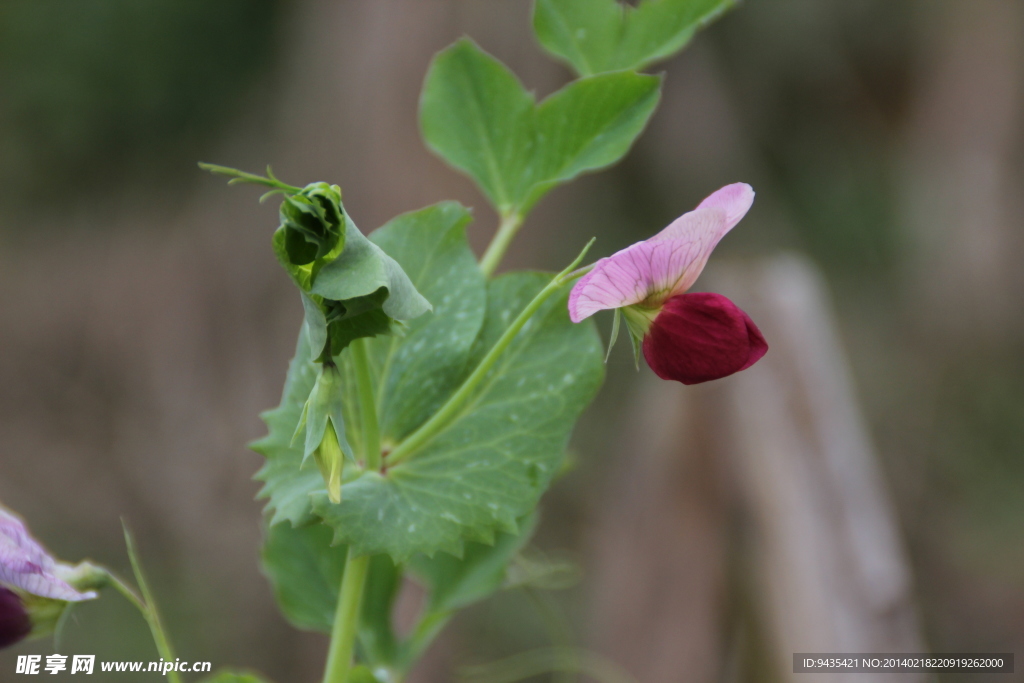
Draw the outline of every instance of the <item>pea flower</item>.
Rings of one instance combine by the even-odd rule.
[[[55,613],[59,614],[68,603],[92,599],[98,596],[94,591],[79,591],[66,581],[76,575],[76,568],[58,562],[30,535],[21,520],[0,507],[0,649],[20,641],[34,630],[38,632],[51,627],[55,622]]]
[[[753,202],[754,192],[748,184],[738,183],[723,187],[702,201],[696,209],[681,216],[656,235],[600,260],[573,288],[568,304],[571,321],[579,322],[601,310],[616,310],[613,339],[617,333],[619,312],[624,316],[637,358],[641,348],[648,365],[662,379],[676,380],[689,385],[721,378],[750,367],[767,352],[767,343],[750,317],[725,296],[712,293],[687,293],[703,269],[711,253],[718,243],[746,214]]]

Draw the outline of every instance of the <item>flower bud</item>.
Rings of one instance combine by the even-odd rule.
[[[343,455],[336,432],[332,424],[328,423],[321,442],[314,452],[313,456],[327,487],[329,500],[336,504],[341,502],[341,493],[342,473],[344,461]]]
[[[346,439],[343,412],[343,390],[341,373],[334,363],[326,362],[321,365],[321,372],[306,402],[293,438],[293,442],[305,431],[303,464],[312,455],[324,479],[330,500],[335,503],[340,503],[343,470],[345,457],[354,462],[354,455]]]
[[[18,642],[28,636],[32,629],[32,624],[20,598],[15,592],[6,588],[0,587],[0,650]]]
[[[670,298],[654,320],[642,342],[643,352],[649,366],[661,379],[674,380],[690,385],[721,378],[748,368],[766,354],[768,347],[760,331],[747,314],[726,297],[712,293],[688,293]]]
[[[301,192],[287,197],[282,203],[279,211],[282,228],[285,234],[284,246],[288,259],[293,266],[303,266],[325,257],[333,251],[340,251],[344,248],[345,228],[345,217],[341,205],[341,192],[339,186],[318,182],[306,186]]]

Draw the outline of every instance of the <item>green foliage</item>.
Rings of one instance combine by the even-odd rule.
[[[263,566],[281,610],[289,621],[298,628],[329,633],[333,626],[340,585],[346,564],[348,549],[345,545],[331,546],[333,531],[323,524],[315,523],[301,527],[279,524],[269,527],[262,553]],[[411,568],[428,590],[428,599],[420,618],[421,625],[442,622],[453,611],[485,598],[507,584],[507,566],[533,533],[534,519],[533,514],[521,523],[521,535],[498,534],[493,545],[467,542],[462,559],[441,552],[431,559],[420,554],[411,560]],[[401,585],[402,571],[385,554],[371,558],[361,611],[359,641],[364,659],[375,665],[397,667],[406,655],[421,646],[415,634],[407,642],[399,642],[391,626],[392,609]]]
[[[384,312],[392,318],[399,320],[411,320],[430,310],[430,304],[418,291],[400,265],[360,232],[350,219],[345,222],[348,227],[345,248],[338,257],[323,267],[311,282],[309,291],[328,300],[343,302],[357,302],[364,297],[368,297],[383,289],[389,294],[382,305]]]
[[[422,95],[420,114],[423,135],[430,148],[452,165],[471,176],[502,215],[525,214],[548,190],[585,172],[608,166],[623,157],[652,114],[660,95],[660,81],[657,77],[625,72],[583,78],[565,87],[538,104],[507,68],[468,39],[464,39],[437,55],[427,76]]]
[[[331,546],[333,531],[320,522],[300,527],[280,523],[268,528],[262,554],[263,570],[270,581],[279,606],[289,622],[300,629],[330,633],[333,626],[340,587],[349,549],[343,545]],[[394,663],[399,650],[390,619],[394,601],[401,586],[401,573],[387,556],[378,556],[371,559],[361,612],[359,637],[364,654],[369,661],[382,664]]]
[[[340,253],[331,252],[322,266],[316,260],[305,266],[297,267],[287,261],[287,237],[282,225],[274,235],[274,246],[279,258],[303,291],[303,300],[312,353],[317,357],[336,356],[355,339],[389,334],[392,330],[393,320],[405,321],[419,317],[431,309],[431,304],[417,289],[399,264],[359,231],[348,217],[345,221],[346,235]],[[330,349],[325,348],[328,338],[332,344]]]
[[[314,359],[324,363],[339,355],[353,340],[395,333],[401,322],[421,316],[432,308],[430,302],[422,296],[399,264],[360,232],[342,206],[340,187],[320,182],[299,188],[278,181],[268,165],[266,177],[215,164],[199,163],[199,167],[216,175],[230,177],[229,184],[254,184],[273,188],[262,197],[284,194],[279,213],[281,222],[272,239],[273,249],[280,263],[300,290],[305,316],[307,340]]]
[[[355,339],[388,335],[395,331],[394,321],[384,312],[383,306],[389,295],[387,289],[381,288],[372,293],[343,302],[328,300],[301,292],[305,318],[306,330],[310,340],[311,357],[320,360],[339,355]],[[326,347],[329,338],[331,349]]]
[[[391,617],[395,601],[402,586],[402,571],[389,557],[381,555],[370,558],[369,568],[363,596],[359,628],[359,640],[364,658],[373,664],[392,665],[397,661],[400,652],[399,645],[391,623]]]
[[[466,372],[469,354],[483,324],[486,307],[486,282],[466,241],[465,231],[471,219],[469,211],[455,201],[442,203],[397,217],[371,235],[372,240],[395,259],[409,275],[418,290],[436,305],[433,313],[411,321],[402,335],[372,340],[369,346],[370,364],[377,386],[376,397],[381,434],[385,447],[395,444],[430,417],[457,386]]]
[[[290,623],[299,629],[331,633],[338,601],[338,594],[348,555],[348,547],[331,545],[333,531],[322,523],[314,523],[297,527],[287,523],[270,526],[267,530],[262,553],[263,569],[281,609]],[[397,644],[391,626],[391,610],[401,584],[401,573],[388,556],[380,555],[371,559],[359,622],[359,641],[368,659],[374,663],[391,664],[397,654]]]
[[[698,29],[709,23],[734,4],[736,0],[644,0],[635,7],[612,0],[536,0],[533,17],[534,30],[543,47],[549,52],[567,62],[579,75],[584,76],[620,70],[639,70],[655,62],[668,58],[686,45]]]
[[[302,293],[305,321],[279,407],[263,415],[270,433],[252,446],[267,459],[256,477],[264,482],[269,527],[262,562],[285,616],[299,628],[335,632],[327,670],[346,678],[355,633],[361,660],[348,679],[370,683],[384,672],[405,672],[454,612],[505,587],[565,585],[566,564],[518,556],[534,530],[538,500],[562,467],[573,426],[603,380],[602,348],[592,322],[572,325],[567,312],[567,285],[586,252],[556,278],[538,273],[514,273],[487,281],[526,214],[552,187],[620,160],[645,126],[660,99],[660,78],[632,71],[681,49],[697,28],[729,4],[728,0],[648,0],[633,10],[607,0],[537,0],[535,29],[547,49],[574,64],[585,75],[538,103],[507,68],[466,38],[438,54],[427,75],[420,106],[422,132],[431,149],[475,180],[504,220],[480,266],[465,242],[469,211],[451,201],[400,216],[366,238],[342,209],[340,188],[319,182],[300,190],[278,180],[209,165],[206,169],[286,195],[273,242],[276,255]],[[421,581],[429,594],[417,624],[406,640],[395,637],[390,616],[406,569]],[[362,462],[353,458],[345,437],[361,444]],[[312,453],[323,472],[323,481],[306,463]]]
[[[372,240],[387,248],[410,277],[413,284],[437,303],[432,313],[410,321],[404,335],[369,340],[369,354],[376,383],[377,410],[384,444],[394,444],[427,419],[453,390],[464,375],[470,352],[482,325],[486,303],[486,285],[465,239],[465,228],[469,221],[469,211],[455,202],[446,202],[398,217],[370,235]],[[302,447],[291,442],[300,419],[302,406],[312,391],[318,372],[308,338],[314,338],[314,346],[323,344],[327,334],[320,338],[307,317],[306,333],[300,335],[295,356],[290,365],[280,406],[262,416],[268,427],[268,435],[251,446],[268,459],[256,477],[265,482],[261,495],[269,498],[273,524],[285,519],[299,525],[310,519],[309,493],[323,486],[314,468],[300,469],[304,453]],[[343,374],[344,416],[348,437],[353,442],[360,442],[357,401],[348,354],[339,359]]]
[[[339,588],[347,557],[347,548],[343,546],[331,546],[333,531],[322,524],[315,523],[293,528],[290,524],[277,524],[269,527],[262,552],[263,569],[272,586],[277,602],[286,618],[297,628],[328,633],[332,626]]]
[[[602,348],[592,323],[570,323],[562,281],[539,273],[515,273],[486,281],[523,217],[552,187],[621,159],[648,121],[660,98],[660,78],[631,71],[680,49],[698,27],[729,4],[723,0],[649,0],[633,11],[606,0],[538,0],[534,24],[547,49],[575,64],[585,75],[538,103],[507,68],[466,39],[439,53],[428,72],[421,101],[421,126],[428,146],[474,179],[504,219],[497,244],[479,267],[465,239],[470,212],[453,201],[399,216],[366,238],[343,211],[339,188],[319,182],[300,191],[277,180],[217,167],[207,169],[286,194],[273,244],[278,258],[301,291],[306,318],[279,407],[263,415],[270,433],[252,446],[268,460],[259,473],[270,526],[262,560],[285,616],[300,628],[329,631],[342,619],[341,634],[358,630],[362,662],[392,670],[406,669],[454,612],[508,585],[556,584],[565,573],[563,565],[529,561],[510,574],[511,563],[533,532],[537,502],[561,467],[573,425],[603,380]],[[398,641],[389,616],[407,568],[429,591],[419,623],[406,641]],[[348,610],[336,609],[347,560],[361,558],[349,569],[368,567],[364,599],[357,630]],[[347,438],[365,444],[364,463],[341,459]],[[322,452],[335,431],[341,441],[328,468]],[[374,681],[373,669],[362,666],[352,671],[355,678]],[[329,487],[305,463],[314,453]],[[346,355],[350,341],[368,339]],[[379,441],[384,465],[375,462]],[[395,320],[410,321],[396,331]]]
[[[329,503],[319,476],[300,468],[303,451],[289,442],[301,415],[298,404],[310,391],[316,374],[301,341],[288,376],[282,406],[264,416],[271,434],[253,446],[267,457],[267,463],[257,476],[266,483],[261,495],[269,497],[274,522],[286,519],[298,524],[309,519],[311,493],[316,513],[336,529],[338,542],[353,545],[358,554],[387,553],[400,562],[420,551],[431,555],[440,548],[461,555],[463,539],[492,543],[495,531],[517,532],[517,518],[530,512],[559,466],[574,421],[593,396],[602,379],[601,345],[592,326],[569,323],[564,295],[548,302],[520,334],[461,415],[410,459],[382,475],[371,471],[345,482],[340,506]],[[387,380],[394,373],[419,372],[417,354],[441,352],[418,342],[432,334],[429,321],[408,337],[394,340],[390,366],[385,360],[382,387],[395,386],[395,396],[377,393],[382,405],[399,410],[393,415],[382,410],[382,423],[410,430],[434,411],[429,406],[446,396],[438,388]],[[455,381],[464,373],[470,354],[476,358],[492,345],[514,316],[546,282],[546,275],[518,274],[498,278],[488,286],[488,317],[475,347],[460,360],[450,356],[438,369],[449,368]],[[406,392],[437,392],[427,404],[401,396]],[[452,290],[450,302],[473,296],[473,291]],[[409,218],[398,225],[407,231],[423,225]],[[406,357],[401,348],[409,344],[418,350]],[[456,382],[446,382],[449,392]]]
[[[266,436],[250,444],[251,448],[265,457],[267,461],[255,477],[265,483],[259,495],[269,499],[267,508],[271,513],[270,525],[286,520],[295,525],[307,524],[313,519],[310,507],[309,493],[324,485],[316,468],[309,467],[302,469],[304,447],[293,443],[293,436],[299,423],[303,407],[315,384],[319,368],[310,358],[309,344],[305,333],[300,333],[295,355],[289,366],[281,402],[277,408],[264,412],[261,417],[269,429]]]
[[[493,544],[495,531],[518,533],[517,519],[531,511],[560,465],[575,420],[594,395],[603,378],[602,348],[593,326],[571,324],[566,310],[566,294],[550,299],[527,324],[457,418],[407,460],[382,475],[371,471],[345,484],[342,503],[334,506],[321,491],[313,493],[313,510],[336,530],[336,542],[351,544],[357,554],[387,553],[400,563],[419,551],[432,556],[439,549],[461,556],[464,539]],[[488,315],[473,355],[478,358],[491,347],[514,317],[550,279],[546,275],[520,273],[503,276],[488,284]]]

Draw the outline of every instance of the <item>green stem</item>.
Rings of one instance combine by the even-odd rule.
[[[367,341],[364,337],[352,342],[351,347],[360,405],[364,460],[366,468],[373,471],[379,471],[381,467],[381,451],[379,427],[376,411],[376,407],[367,349]]]
[[[388,456],[387,464],[392,467],[404,460],[449,424],[470,397],[522,328],[547,299],[565,284],[578,276],[573,270],[582,261],[594,240],[592,239],[574,261],[564,270],[553,278],[527,305],[519,315],[510,325],[470,375],[442,407],[425,423],[395,448]]]
[[[491,277],[502,259],[516,233],[523,223],[524,218],[519,212],[513,212],[503,216],[498,229],[487,248],[480,262],[480,268],[486,277]]]
[[[358,627],[358,620],[369,564],[369,556],[354,557],[350,551],[343,575],[331,638],[329,652],[324,674],[323,683],[347,683],[352,668],[354,645]]]
[[[342,579],[324,677],[324,683],[347,683],[352,668],[354,645],[358,627],[360,608],[369,566],[369,556],[354,557],[350,549]],[[381,464],[380,436],[366,338],[361,338],[352,342],[351,349],[360,406],[364,462],[367,469],[380,470]]]
[[[524,586],[522,590],[535,608],[551,643],[553,647],[569,650],[573,647],[573,634],[564,617],[559,610],[555,608],[547,598],[528,586]],[[552,683],[574,683],[577,679],[576,672],[571,670],[565,670],[552,672]]]
[[[176,658],[172,647],[164,629],[157,609],[137,556],[134,541],[126,525],[123,526],[128,554],[135,577],[142,595],[137,595],[131,588],[115,575],[110,572],[110,577],[116,589],[124,595],[141,613],[148,625],[159,655],[163,661],[175,662]],[[171,683],[182,683],[178,672],[172,670],[167,672],[167,677]]]
[[[415,627],[413,632],[408,639],[402,662],[403,673],[413,666],[438,635],[454,616],[453,612],[447,611],[443,612],[430,612],[422,617]]]

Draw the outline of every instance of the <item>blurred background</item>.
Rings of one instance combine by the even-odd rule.
[[[504,593],[461,616],[423,664],[417,681],[449,681],[456,670],[551,642],[550,606],[565,616],[554,632],[606,656],[643,681],[788,680],[766,650],[815,651],[773,635],[780,630],[759,571],[766,510],[748,476],[769,459],[722,454],[751,424],[740,398],[790,385],[784,359],[801,357],[802,338],[772,312],[770,280],[811,290],[802,320],[816,329],[838,381],[840,440],[851,434],[871,492],[861,506],[874,512],[895,577],[900,640],[939,652],[1024,652],[1024,235],[1024,91],[1024,5],[1016,0],[749,0],[696,38],[685,52],[655,69],[667,74],[663,101],[644,136],[621,165],[554,191],[532,213],[505,266],[560,269],[593,234],[603,255],[650,235],[724,183],[749,181],[759,193],[752,212],[720,248],[709,277],[758,320],[777,353],[773,384],[682,390],[658,384],[620,348],[612,355],[607,385],[576,431],[576,468],[545,497],[538,547],[581,564],[582,581],[535,604]],[[271,162],[278,177],[296,185],[322,179],[342,186],[347,209],[366,232],[399,213],[452,197],[477,209],[470,239],[482,249],[497,221],[473,185],[426,152],[417,132],[417,100],[430,55],[468,33],[543,97],[569,80],[570,72],[541,53],[530,32],[528,0],[176,0],[85,2],[6,0],[0,11],[0,500],[27,518],[37,536],[69,561],[88,557],[128,573],[119,517],[129,521],[182,658],[251,667],[280,682],[318,679],[327,639],[292,630],[278,613],[258,565],[261,505],[253,500],[260,458],[244,445],[265,432],[257,413],[276,404],[302,315],[300,303],[269,249],[277,208],[197,170],[199,159],[258,171]],[[94,652],[103,661],[155,658],[144,624],[117,596],[77,609],[59,650],[44,640],[0,653],[0,680],[11,680],[17,653]],[[655,445],[644,440],[666,426],[689,425]]]

